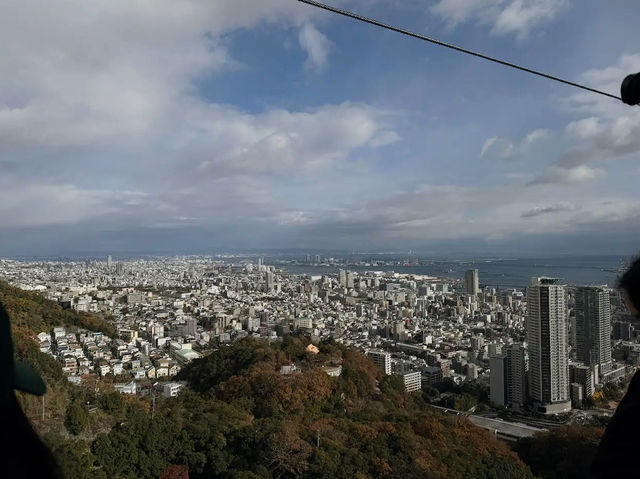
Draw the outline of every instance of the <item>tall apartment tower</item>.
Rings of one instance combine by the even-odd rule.
[[[577,360],[589,366],[597,365],[600,375],[610,372],[612,368],[611,349],[611,316],[610,297],[608,291],[600,287],[578,287],[575,293],[575,302],[576,350]]]
[[[112,267],[112,256],[110,255],[108,256],[107,257],[107,268],[110,270]]]
[[[188,318],[184,321],[186,321],[185,334],[190,337],[195,337],[197,330],[197,320],[194,318]]]
[[[269,271],[265,274],[266,287],[269,292],[271,292],[274,290],[275,286],[275,276],[273,272]]]
[[[347,285],[347,272],[344,270],[340,270],[339,273],[339,285],[342,287],[346,287]]]
[[[355,282],[355,276],[353,272],[349,272],[349,270],[346,274],[346,287],[350,288],[354,288]]]
[[[568,326],[567,295],[566,286],[558,284],[557,279],[547,278],[532,278],[531,284],[527,289],[527,303],[526,334],[529,351],[529,394],[540,412],[548,414],[570,411],[571,407],[569,388],[568,353]]]
[[[524,345],[520,343],[515,343],[506,347],[507,390],[506,395],[507,404],[512,407],[520,409],[525,404],[526,400],[526,372],[527,368],[526,357],[526,353]]]
[[[478,269],[474,269],[466,271],[465,276],[465,284],[466,292],[471,295],[476,296],[479,291],[479,280]]]
[[[519,409],[523,406],[526,400],[526,362],[525,349],[523,345],[519,343],[515,343],[505,347],[501,353],[490,357],[490,401],[497,406],[507,406],[512,408]]]
[[[490,372],[490,402],[496,406],[507,406],[507,379],[508,375],[507,370],[507,358],[505,354],[500,354],[489,358]]]

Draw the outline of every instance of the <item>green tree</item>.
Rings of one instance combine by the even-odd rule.
[[[531,469],[533,473],[544,479],[578,479],[590,477],[589,469],[604,429],[596,427],[563,426],[541,434],[519,440],[514,448],[520,457]]]
[[[98,401],[100,407],[107,412],[111,414],[115,414],[120,413],[124,410],[125,404],[122,394],[116,391],[112,391],[102,394]]]
[[[77,440],[65,440],[61,435],[54,433],[50,433],[43,438],[50,448],[54,456],[59,468],[60,476],[65,478],[84,479],[107,479],[103,471],[95,469],[94,464],[94,457],[85,441]]]
[[[88,412],[84,404],[77,400],[70,403],[66,411],[65,424],[66,427],[69,432],[75,435],[82,433],[86,428],[88,424]]]

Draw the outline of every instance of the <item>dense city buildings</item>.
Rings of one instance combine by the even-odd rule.
[[[529,352],[529,393],[540,412],[549,413],[567,412],[571,407],[569,392],[568,349],[568,325],[567,292],[566,286],[558,284],[557,280],[549,278],[533,278],[527,290],[527,314],[526,333]]]
[[[292,334],[309,337],[308,354],[318,354],[320,342],[332,339],[363,351],[383,374],[399,377],[408,392],[459,387],[468,384],[489,397],[491,405],[520,414],[565,412],[580,406],[605,383],[630,373],[640,365],[640,345],[635,343],[635,330],[625,315],[617,291],[602,287],[568,288],[549,278],[535,278],[526,290],[514,288],[499,289],[481,285],[478,269],[466,271],[464,280],[376,270],[374,260],[367,263],[371,269],[355,271],[339,267],[320,275],[294,274],[265,261],[263,257],[191,257],[65,261],[32,261],[0,260],[1,279],[56,301],[62,308],[97,314],[115,326],[115,339],[98,332],[59,328],[39,333],[40,350],[57,358],[70,382],[80,383],[90,376],[112,377],[121,394],[175,396],[183,386],[173,377],[191,361],[248,336],[278,342]],[[311,262],[314,268],[324,264],[345,265],[340,258],[325,258],[309,254],[301,262]],[[341,375],[341,363],[326,363],[321,367],[330,377]],[[280,374],[297,374],[300,364],[283,364]],[[569,344],[569,317],[573,319],[574,340]],[[611,321],[615,340],[610,339]]]

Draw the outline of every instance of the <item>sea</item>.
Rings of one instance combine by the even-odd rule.
[[[574,286],[581,285],[607,285],[614,288],[618,278],[632,258],[625,256],[572,256],[567,257],[533,258],[499,258],[454,260],[456,259],[436,260],[419,259],[419,265],[405,266],[365,266],[357,265],[333,266],[300,264],[276,265],[287,273],[313,276],[335,274],[341,269],[357,272],[378,271],[452,278],[463,280],[466,271],[470,269],[478,269],[480,286],[504,288],[525,288],[530,282],[532,277],[547,277],[558,278],[565,284]]]

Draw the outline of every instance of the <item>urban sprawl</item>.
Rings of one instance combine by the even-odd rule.
[[[563,414],[579,407],[607,383],[632,374],[640,363],[640,346],[633,340],[636,334],[618,290],[603,286],[566,286],[551,278],[533,278],[525,290],[482,287],[477,269],[467,271],[464,280],[376,271],[357,273],[346,270],[320,276],[293,275],[263,262],[262,258],[202,257],[162,258],[114,261],[109,257],[104,260],[70,261],[40,261],[0,260],[0,278],[22,289],[36,291],[67,309],[97,314],[115,324],[117,340],[98,332],[57,328],[39,333],[40,349],[60,361],[69,380],[78,384],[88,377],[113,375],[122,381],[115,385],[120,393],[144,395],[157,392],[167,397],[178,395],[183,384],[172,379],[185,364],[249,335],[273,342],[299,332],[309,338],[308,353],[318,352],[314,345],[327,338],[364,351],[386,375],[400,375],[408,392],[433,387],[446,380],[456,383],[475,382],[489,388],[489,400],[496,410],[515,411],[522,427],[514,435],[529,435],[537,429],[522,424],[527,417]],[[499,421],[474,415],[477,425],[508,433],[508,429],[494,426]],[[281,374],[296,374],[296,364],[283,365]],[[340,375],[340,365],[326,365],[327,374]]]

